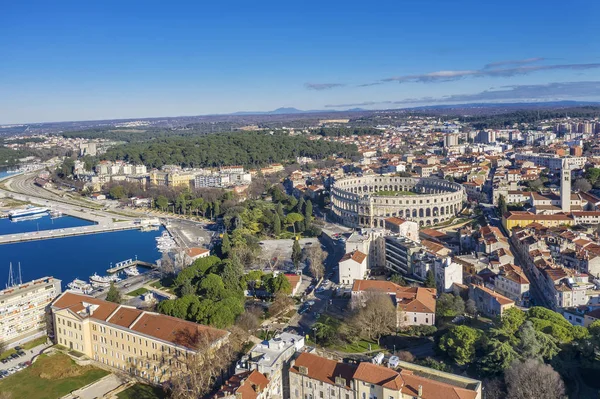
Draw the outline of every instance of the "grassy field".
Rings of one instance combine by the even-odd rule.
[[[163,388],[155,387],[143,384],[136,384],[116,395],[118,399],[162,399],[167,397],[165,393],[162,389]]]
[[[148,289],[147,289],[143,287],[139,288],[126,294],[126,295],[136,297],[144,294],[148,292]]]
[[[26,351],[29,350],[35,347],[43,344],[47,341],[47,337],[43,335],[43,337],[38,338],[28,342],[20,346]],[[0,354],[0,360],[1,360],[17,352],[16,351],[15,349],[10,349]]]
[[[0,392],[5,392],[9,394],[11,398],[44,399],[54,399],[59,398],[73,391],[91,383],[109,374],[107,371],[88,366],[83,367],[76,365],[74,361],[66,355],[62,354],[56,354],[51,356],[41,355],[33,365],[19,372],[0,381]]]
[[[413,195],[417,195],[419,194],[411,191],[402,191],[384,190],[383,190],[373,193],[373,195],[378,196],[388,196]]]
[[[359,353],[381,349],[375,341],[369,341],[362,339],[354,343],[341,346],[337,346],[332,349],[348,353]]]

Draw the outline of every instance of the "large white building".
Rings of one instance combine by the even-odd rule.
[[[0,341],[11,343],[29,338],[46,331],[46,313],[49,308],[50,304],[61,292],[61,281],[52,277],[45,277],[40,279],[9,287],[0,292]]]
[[[339,263],[339,282],[343,285],[352,285],[355,280],[360,280],[365,278],[367,274],[367,255],[360,251],[355,250],[344,255]]]
[[[580,169],[584,168],[587,161],[587,157],[580,157],[570,156],[562,158],[559,156],[554,154],[532,153],[517,153],[515,156],[515,160],[520,161],[528,161],[532,162],[537,166],[548,168],[551,172],[556,173],[560,172],[563,167],[563,159],[571,169]]]

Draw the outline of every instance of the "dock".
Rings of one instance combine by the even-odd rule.
[[[44,230],[33,232],[0,235],[0,244],[7,244],[31,241],[51,239],[93,234],[130,230],[139,229],[141,228],[140,224],[133,221],[126,221],[122,222],[119,222],[86,226],[66,228],[60,229]]]
[[[157,267],[157,265],[151,263],[138,260],[129,259],[127,260],[116,263],[114,267],[107,269],[107,273],[111,274],[116,273],[126,268],[133,266],[139,266],[153,269]]]

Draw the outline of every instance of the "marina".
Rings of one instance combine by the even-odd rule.
[[[137,269],[141,274],[150,269],[143,267],[155,263],[163,255],[157,250],[155,238],[161,235],[165,229],[161,228],[157,231],[143,232],[136,230],[129,230],[106,233],[73,236],[55,240],[42,240],[0,245],[0,287],[6,286],[9,267],[11,261],[14,269],[20,262],[23,281],[33,280],[43,275],[51,275],[63,281],[63,289],[67,289],[69,283],[77,279],[88,285],[89,277],[95,274],[104,274],[113,265],[126,259],[138,259]],[[9,220],[0,220],[0,227],[3,223]],[[121,277],[127,277],[126,273],[122,273]],[[68,217],[56,219],[62,221]],[[35,221],[28,221],[33,223],[35,227]]]

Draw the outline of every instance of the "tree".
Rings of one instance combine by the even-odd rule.
[[[502,216],[508,212],[508,209],[505,197],[503,196],[505,195],[499,195],[498,200],[498,208],[500,211]]]
[[[477,310],[475,301],[472,299],[468,299],[465,303],[465,312],[469,315],[473,317],[475,317],[477,314]]]
[[[501,329],[505,331],[508,335],[512,335],[517,332],[526,319],[526,314],[522,311],[516,307],[512,307],[504,312],[501,318]]]
[[[287,215],[285,219],[285,223],[292,226],[293,227],[294,235],[296,234],[296,229],[295,224],[304,220],[304,216],[300,215],[302,214],[292,212]]]
[[[594,186],[597,184],[600,178],[600,168],[597,168],[591,167],[589,168],[588,168],[585,174],[586,179]]]
[[[222,279],[219,275],[213,274],[209,274],[201,280],[199,287],[199,291],[205,298],[213,300],[217,300],[221,299],[224,295],[225,291],[225,287],[224,283]]]
[[[587,192],[591,190],[592,189],[592,185],[589,181],[584,178],[578,178],[574,183],[573,188],[581,192]]]
[[[294,303],[293,299],[284,293],[281,292],[276,294],[275,299],[269,307],[269,314],[272,318],[277,316],[292,306]]]
[[[464,365],[472,362],[475,357],[476,345],[481,336],[481,331],[464,325],[460,325],[451,329],[440,339],[439,346],[440,349],[445,352],[459,365]]]
[[[1,340],[0,341],[0,355],[6,351],[8,345],[7,344],[7,343]]]
[[[390,281],[401,286],[407,286],[407,282],[406,281],[400,274],[396,273],[395,273],[390,277]]]
[[[319,280],[323,277],[325,270],[323,263],[326,257],[326,253],[322,249],[320,245],[312,245],[305,250],[304,258],[308,262],[309,266],[309,270],[315,279]]]
[[[120,304],[122,300],[121,295],[117,288],[116,287],[112,281],[106,297],[106,301],[113,302],[119,304]]]
[[[279,236],[281,233],[281,220],[278,213],[275,213],[273,217],[273,233],[275,237]]]
[[[155,202],[156,206],[163,211],[165,211],[167,208],[169,203],[168,199],[164,196],[163,195],[159,195],[156,199]]]
[[[399,317],[397,311],[392,302],[389,295],[385,293],[373,292],[364,292],[361,297],[356,300],[363,301],[364,305],[359,304],[358,309],[353,318],[352,323],[361,336],[370,339],[377,339],[378,343],[380,338],[385,335],[390,334],[396,331],[397,321]]]
[[[443,317],[454,317],[464,313],[465,307],[464,300],[459,296],[455,296],[451,294],[447,293],[441,294],[436,303],[436,314]]]
[[[192,285],[190,280],[186,279],[183,284],[180,288],[180,296],[192,295],[195,294],[196,290],[195,289]]]
[[[294,264],[297,269],[302,257],[302,250],[299,243],[298,239],[295,238],[293,243],[292,250],[292,255],[291,257]]]
[[[312,220],[313,210],[313,206],[311,201],[309,200],[305,202],[304,215],[306,225],[307,229]]]
[[[435,276],[432,270],[428,270],[426,274],[426,278],[424,282],[424,286],[427,288],[436,288],[436,285]]]
[[[269,292],[275,295],[279,294],[283,294],[287,295],[291,293],[292,289],[291,285],[284,273],[279,273],[275,276],[271,276],[266,282],[266,287]]]
[[[113,199],[119,200],[125,198],[126,196],[124,188],[120,185],[116,185],[118,186],[113,186],[109,191],[109,196]]]
[[[242,289],[242,281],[244,274],[244,269],[239,261],[235,255],[232,259],[228,259],[223,262],[223,270],[221,274],[225,289],[236,291]]]
[[[514,349],[509,341],[503,342],[492,338],[485,346],[484,352],[485,354],[478,362],[479,369],[485,374],[492,375],[500,373],[507,369],[513,362],[519,358],[519,354]]]
[[[540,398],[549,399],[560,399],[564,397],[565,393],[565,388],[563,380],[560,376],[551,366],[532,359],[528,359],[524,361],[515,361],[505,372],[505,380],[507,388],[507,398],[512,399],[536,399]]]
[[[220,247],[221,255],[225,257],[226,257],[230,254],[231,248],[231,243],[229,237],[229,235],[225,232],[224,231],[223,236]]]

